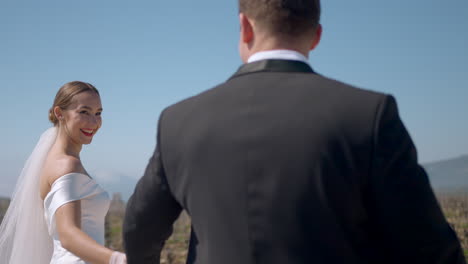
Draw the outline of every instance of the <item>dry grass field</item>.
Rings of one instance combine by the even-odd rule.
[[[458,235],[468,261],[468,192],[463,193],[438,193],[437,196],[441,206],[447,219]],[[190,220],[187,214],[183,213],[174,225],[174,233],[166,243],[161,256],[161,263],[166,264],[184,264],[186,257],[190,232]],[[106,218],[106,242],[107,246],[115,250],[123,251],[122,240],[122,225],[125,205],[121,200],[119,195],[114,195],[109,212]],[[0,199],[0,222],[8,205],[8,200],[4,199]]]
[[[468,192],[462,193],[456,193],[446,194],[440,193],[437,195],[440,204],[448,221],[456,232],[464,250],[465,256],[468,263]]]
[[[448,221],[457,233],[464,250],[468,263],[468,193],[439,193],[437,196],[440,204]],[[184,212],[174,226],[174,233],[167,242],[161,256],[161,263],[168,264],[184,264],[186,257],[190,232],[190,218]],[[113,231],[108,233],[109,235],[108,244],[115,249],[122,249],[120,231],[122,221],[121,218],[114,216],[110,213],[108,218],[113,220],[107,222],[114,224],[107,228]]]

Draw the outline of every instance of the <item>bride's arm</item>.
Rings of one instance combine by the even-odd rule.
[[[60,207],[56,212],[56,225],[59,237],[62,247],[84,260],[84,261],[95,264],[108,264],[112,255],[113,251],[101,245],[81,230],[81,205],[80,200],[68,203]]]

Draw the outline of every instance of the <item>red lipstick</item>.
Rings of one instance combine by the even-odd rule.
[[[84,135],[88,137],[92,137],[93,136],[93,132],[90,133],[83,130],[80,130]],[[92,131],[94,130],[89,130]]]

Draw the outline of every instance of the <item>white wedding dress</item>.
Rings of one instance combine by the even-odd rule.
[[[51,187],[51,190],[43,201],[40,196],[39,186],[42,169],[49,151],[56,139],[58,131],[56,127],[51,127],[42,134],[36,146],[27,160],[22,170],[12,194],[10,205],[0,225],[0,264],[84,264],[85,262],[62,247],[58,237],[55,221],[55,215],[58,208],[67,203],[74,201],[81,200],[81,230],[104,246],[105,219],[110,203],[109,195],[89,176],[79,173],[72,173],[64,175],[55,181]]]
[[[53,240],[53,252],[50,264],[82,264],[86,263],[78,257],[73,254],[62,247],[58,235],[55,222],[55,214],[58,208],[67,203],[74,201],[81,200],[81,230],[103,246],[105,242],[105,217],[109,208],[110,200],[108,193],[101,188],[95,181],[95,180],[84,174],[78,173],[71,173],[63,176],[56,180],[51,187],[50,191],[44,199],[44,215],[49,233]]]

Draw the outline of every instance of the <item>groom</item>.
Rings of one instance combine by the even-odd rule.
[[[319,0],[240,0],[240,55],[245,64],[225,83],[169,107],[162,112],[158,127],[156,149],[128,204],[124,226],[124,241],[129,264],[159,263],[161,249],[172,231],[172,225],[184,208],[191,217],[193,223],[187,263],[217,264],[338,263],[465,263],[457,237],[446,221],[437,203],[425,172],[418,164],[415,148],[399,116],[395,100],[392,96],[360,89],[324,77],[314,72],[308,62],[308,54],[319,42],[322,29],[319,23],[320,9]]]

